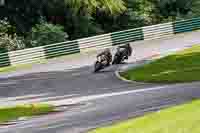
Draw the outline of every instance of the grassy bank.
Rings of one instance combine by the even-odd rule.
[[[53,111],[54,107],[50,105],[44,104],[30,104],[26,105],[22,105],[13,107],[0,107],[0,123],[9,121],[10,120],[14,120],[21,117],[39,115],[48,113],[52,111]]]
[[[199,124],[200,118],[199,116],[200,112],[200,101],[192,101],[194,102],[183,105],[163,110],[159,112],[153,113],[140,118],[135,119],[124,122],[111,126],[103,128],[100,128],[90,132],[88,133],[198,133],[200,132],[200,128]]]
[[[138,81],[151,82],[163,82],[167,83],[174,82],[182,82],[199,81],[200,79],[200,46],[197,46],[197,45],[182,51],[178,52],[177,53],[157,60],[151,63],[138,68],[132,69],[126,72],[122,73],[121,72],[121,76],[125,77],[126,79]]]

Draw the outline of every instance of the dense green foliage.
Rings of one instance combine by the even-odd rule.
[[[62,42],[67,40],[68,36],[64,31],[64,27],[63,27],[59,25],[55,25],[44,22],[40,24],[36,24],[32,29],[30,35],[26,38],[29,38],[26,40],[30,41],[29,46],[32,47],[38,46],[42,46],[55,43],[58,42]]]
[[[4,20],[0,20],[0,51],[15,50],[25,48],[25,46],[23,42],[23,38],[19,37],[15,34],[15,27],[11,25],[10,24],[8,21]]]
[[[161,0],[164,2],[160,3],[161,11],[161,13],[165,16],[170,16],[175,17],[179,16],[186,15],[191,11],[192,1],[193,0]]]
[[[9,0],[0,0],[0,20],[7,18],[9,24],[15,29],[9,31],[8,34],[13,36],[16,32],[18,36],[25,38],[24,43],[25,47],[29,47],[33,46],[44,45],[51,42],[58,42],[64,39],[58,39],[54,41],[44,41],[47,43],[33,44],[29,41],[37,40],[41,40],[40,34],[44,35],[43,30],[37,30],[37,36],[35,31],[40,23],[41,18],[45,18],[46,22],[44,22],[43,27],[44,28],[46,23],[54,29],[45,27],[45,31],[50,32],[53,34],[53,30],[61,32],[61,30],[65,32],[69,35],[69,39],[75,39],[105,33],[139,27],[149,25],[166,22],[173,20],[188,18],[193,17],[197,17],[200,13],[199,9],[200,3],[198,0],[28,0],[30,1],[24,0],[17,1]],[[60,26],[64,26],[63,30]],[[48,36],[45,36],[46,40],[47,40]],[[32,31],[35,33],[31,33]]]

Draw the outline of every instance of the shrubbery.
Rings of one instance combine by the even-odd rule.
[[[28,37],[27,36],[28,41],[29,39],[30,41],[29,45],[31,45],[31,47],[40,46],[42,46],[55,43],[66,41],[68,37],[67,33],[64,32],[64,27],[59,25],[54,25],[50,23],[44,22],[40,23],[42,24],[35,24],[37,25],[33,27]]]
[[[9,24],[6,20],[0,20],[0,50],[7,51],[11,51],[16,50],[33,47],[40,46],[48,45],[49,44],[56,43],[64,41],[66,41],[68,37],[67,33],[64,32],[64,28],[62,26],[58,25],[54,25],[50,23],[43,21],[39,24],[37,24],[33,27],[31,31],[25,38],[21,36],[18,36],[15,32],[15,28]]]
[[[67,37],[71,40],[86,37],[123,30],[156,24],[168,22],[174,20],[180,20],[193,17],[198,17],[200,13],[199,9],[200,5],[199,0],[126,0],[65,0],[61,1],[53,0],[46,0],[41,2],[41,0],[31,0],[27,1],[8,1],[0,5],[0,34],[1,39],[0,42],[1,47],[9,50],[13,50],[38,46],[42,46],[53,43],[65,41]],[[7,20],[1,21],[3,18],[8,18]],[[44,21],[39,21],[43,18]]]
[[[11,26],[9,22],[8,23],[6,19],[4,20],[0,20],[0,49],[3,50],[7,50],[9,51],[21,49],[25,48],[24,39],[22,37],[18,37],[15,32],[15,28],[12,26]]]

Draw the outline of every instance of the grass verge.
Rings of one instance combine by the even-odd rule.
[[[200,79],[200,45],[196,45],[192,47],[182,51],[180,51],[175,54],[170,55],[166,57],[159,59],[149,64],[147,64],[141,67],[135,68],[125,72],[121,73],[120,75],[126,78],[126,79],[138,81],[149,82],[164,82],[162,83],[184,82],[199,81]]]
[[[100,128],[90,132],[88,133],[198,133],[200,132],[200,128],[199,124],[200,118],[199,116],[200,112],[199,105],[200,107],[200,101],[198,100],[197,100],[187,104],[174,107],[167,109],[154,113],[152,113],[143,117],[126,121],[115,125],[103,128]]]
[[[26,105],[21,105],[13,107],[1,107],[0,110],[0,123],[7,122],[11,120],[14,120],[21,117],[27,117],[36,115],[40,115],[49,113],[53,111],[54,108],[55,107],[47,104],[28,104]]]

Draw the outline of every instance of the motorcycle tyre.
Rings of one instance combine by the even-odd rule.
[[[101,63],[97,61],[95,64],[94,68],[94,72],[97,72],[102,69],[102,64]]]

